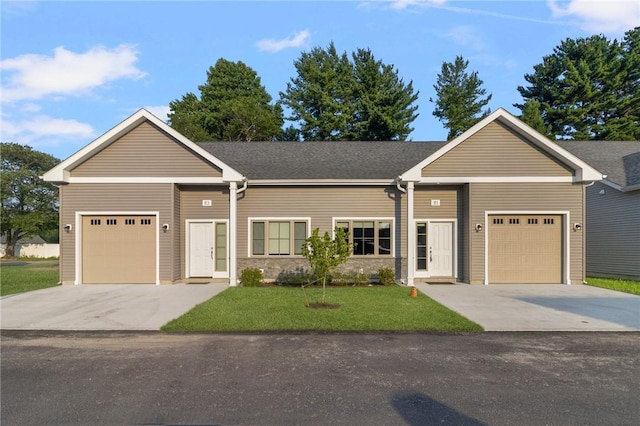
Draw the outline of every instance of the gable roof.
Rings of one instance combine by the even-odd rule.
[[[602,179],[602,174],[585,162],[565,149],[556,144],[508,112],[502,108],[499,108],[466,131],[448,143],[439,150],[406,171],[402,175],[402,181],[420,181],[422,169],[435,161],[465,141],[492,122],[497,122],[505,126],[524,139],[575,171],[574,181],[582,182]]]
[[[640,189],[640,141],[555,141],[558,145],[578,156],[603,173],[605,176],[604,182],[617,189],[625,192]]]
[[[217,142],[199,143],[200,146],[246,176],[252,181],[294,180],[299,181],[311,180],[332,181],[359,180],[373,180],[391,182],[420,159],[425,158],[444,146],[445,142],[323,142]]]
[[[41,178],[46,181],[58,183],[68,183],[70,180],[70,171],[77,166],[90,158],[144,122],[149,122],[157,127],[175,140],[200,156],[206,161],[222,170],[222,181],[242,181],[244,177],[238,172],[172,128],[164,122],[145,109],[141,109],[86,146],[75,153],[44,174]]]

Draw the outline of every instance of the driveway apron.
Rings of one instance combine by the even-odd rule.
[[[469,285],[465,284],[447,285],[432,285],[421,283],[416,285],[420,291],[440,303],[482,326],[487,331],[640,331],[640,296],[585,285],[521,284]]]
[[[130,285],[104,285],[61,286],[30,292],[5,296],[0,299],[0,329],[48,330],[159,330],[161,326],[185,313],[192,308],[226,289],[228,285],[222,284]]]

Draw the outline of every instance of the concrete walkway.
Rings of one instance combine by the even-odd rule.
[[[584,285],[497,285],[469,285],[465,284],[445,285],[416,284],[417,289],[444,305],[482,326],[487,331],[640,331],[640,296]]]
[[[185,313],[192,308],[226,289],[228,284],[177,284],[173,285],[97,285],[61,286],[25,293],[5,296],[0,299],[0,329],[45,330],[159,330],[161,326]]]

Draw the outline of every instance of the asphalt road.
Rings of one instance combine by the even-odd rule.
[[[23,332],[3,332],[1,343],[1,425],[65,424],[214,425],[244,424],[455,425],[543,425],[547,424],[636,425],[640,418],[640,333],[490,333],[455,335],[391,334],[183,335],[152,333]]]

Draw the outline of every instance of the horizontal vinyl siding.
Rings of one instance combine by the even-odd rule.
[[[180,234],[180,238],[176,247],[179,247],[179,255],[181,278],[185,278],[186,272],[185,260],[186,258],[186,251],[185,247],[187,230],[186,227],[186,220],[201,219],[229,219],[229,191],[228,187],[181,186],[180,189],[180,222],[179,226]],[[211,206],[202,206],[202,200],[211,200]]]
[[[640,279],[640,190],[624,193],[598,182],[587,188],[586,233],[586,262],[587,274],[617,277]]]
[[[238,201],[238,259],[247,258],[248,248],[248,217],[311,217],[311,229],[319,228],[321,234],[332,229],[332,218],[337,217],[345,218],[358,217],[386,217],[395,219],[394,246],[394,253],[401,252],[405,257],[406,225],[406,194],[401,195],[395,187],[282,187],[249,187]],[[400,239],[396,238],[399,231]]]
[[[454,187],[445,187],[437,188],[416,186],[414,193],[414,219],[457,219],[457,212],[458,190]],[[431,205],[431,200],[440,200],[440,206],[436,207]]]
[[[477,222],[484,225],[485,211],[521,211],[525,212],[548,211],[569,211],[571,223],[576,222],[583,223],[583,186],[564,183],[505,183],[503,184],[470,184],[470,220],[469,227],[471,258],[470,280],[474,283],[481,283],[484,279],[484,239],[488,229],[478,232],[470,230]],[[572,283],[581,283],[583,279],[583,232],[570,231],[570,270]]]
[[[172,215],[172,200],[173,184],[72,184],[61,187],[61,224],[74,224],[74,230],[69,233],[61,233],[62,252],[61,267],[64,282],[73,282],[75,278],[75,239],[77,230],[75,222],[75,215],[77,211],[86,212],[115,212],[138,211],[159,212],[158,227],[163,223],[171,223]],[[160,254],[160,281],[166,281],[171,280],[173,276],[171,256],[172,230],[167,233],[159,232]]]
[[[221,170],[217,169],[149,123],[143,123],[71,171],[71,177],[218,177],[222,176]]]
[[[429,165],[422,170],[422,177],[446,177],[469,176],[479,177],[512,176],[571,176],[572,172],[517,135],[498,123],[492,122],[482,129]]]

